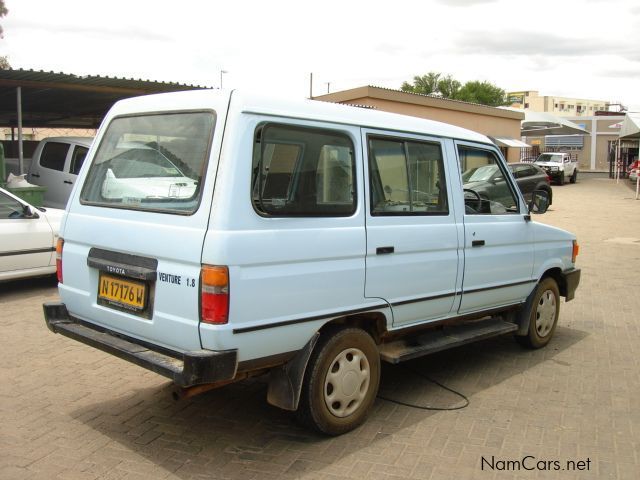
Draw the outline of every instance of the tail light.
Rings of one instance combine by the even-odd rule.
[[[578,240],[573,240],[572,262],[573,263],[577,262],[576,261],[576,259],[579,253],[579,245],[577,241]]]
[[[56,271],[57,279],[59,283],[63,283],[62,262],[63,251],[64,241],[62,238],[58,238],[56,245]]]
[[[229,275],[227,266],[210,266],[204,265],[201,270],[201,321],[205,323],[214,324],[226,324],[228,321],[229,307]]]

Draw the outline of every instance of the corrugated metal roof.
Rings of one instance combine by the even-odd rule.
[[[120,77],[116,77],[96,75],[84,75],[84,76],[59,72],[28,69],[8,69],[4,70],[0,70],[0,81],[7,80],[30,82],[57,83],[74,85],[90,85],[102,87],[112,87],[116,88],[150,90],[156,91],[163,90],[170,91],[196,89],[205,89],[210,87],[185,84],[174,82],[163,82],[152,80],[148,80]]]
[[[116,101],[129,97],[149,94],[210,88],[206,87],[170,82],[92,75],[81,76],[67,73],[17,69],[0,70],[0,127],[17,127],[16,87],[21,87],[22,93],[23,127],[34,127],[97,128],[105,114]]]
[[[408,94],[440,100],[449,102],[453,102],[461,104],[471,105],[494,109],[499,107],[496,107],[487,105],[473,102],[470,102],[448,98],[441,95],[427,94],[412,92],[384,87],[377,86],[373,85],[368,85],[369,88],[374,88],[387,91]]]

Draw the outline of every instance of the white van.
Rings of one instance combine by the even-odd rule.
[[[27,180],[33,184],[46,187],[44,194],[44,206],[64,209],[78,174],[93,140],[93,137],[49,137],[40,141],[34,152],[29,169]]]
[[[282,101],[234,92],[194,91],[120,100],[107,115],[72,194],[58,244],[59,288],[62,303],[44,305],[49,329],[171,378],[186,396],[255,375],[269,374],[268,402],[297,413],[305,423],[330,435],[349,431],[364,421],[378,391],[381,360],[394,363],[496,335],[511,333],[522,343],[534,348],[545,346],[556,329],[561,295],[571,301],[581,276],[575,265],[578,246],[572,233],[531,221],[530,211],[546,211],[547,193],[536,192],[531,206],[526,205],[498,149],[483,135],[446,124],[348,106],[311,101]],[[476,194],[472,182],[463,186],[462,175],[482,177],[489,170],[492,187]]]

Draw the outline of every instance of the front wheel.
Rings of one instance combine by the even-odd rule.
[[[380,376],[380,358],[377,346],[369,334],[358,328],[348,328],[325,332],[321,337],[310,358],[305,375],[297,416],[301,422],[323,433],[330,435],[338,435],[352,430],[364,422],[375,400],[378,391]]]
[[[530,305],[530,309],[528,313],[529,319],[529,327],[526,336],[516,336],[516,340],[521,344],[527,347],[535,349],[544,347],[551,339],[555,331],[559,315],[559,309],[560,301],[559,290],[556,281],[552,278],[544,278],[538,285]]]
[[[558,182],[561,186],[565,184],[565,176],[564,172],[561,172],[559,176]]]

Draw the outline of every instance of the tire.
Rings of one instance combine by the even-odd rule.
[[[380,379],[380,356],[376,345],[371,336],[362,329],[347,327],[323,333],[309,360],[305,374],[297,416],[302,423],[326,435],[339,435],[354,429],[365,421],[376,398]]]
[[[559,291],[556,281],[552,278],[547,277],[540,282],[537,287],[534,295],[530,304],[530,309],[528,313],[529,321],[528,335],[515,337],[518,342],[524,346],[534,349],[542,348],[548,344],[552,337],[556,328],[559,315],[560,298]]]
[[[570,182],[571,184],[575,184],[577,180],[578,171],[576,167],[571,177],[570,178]]]
[[[565,176],[564,172],[561,172],[559,176],[558,181],[559,185],[561,186],[565,184]]]

